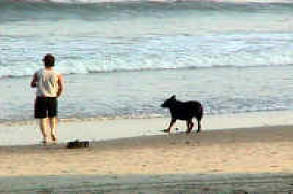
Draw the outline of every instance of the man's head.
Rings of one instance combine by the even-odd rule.
[[[55,59],[53,55],[49,53],[47,54],[46,55],[43,59],[43,60],[45,67],[53,67],[55,63]]]

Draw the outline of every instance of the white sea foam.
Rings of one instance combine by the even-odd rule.
[[[144,38],[133,40],[122,39],[113,44],[107,44],[108,41],[114,42],[109,38],[105,39],[91,38],[84,40],[89,46],[82,46],[86,43],[79,43],[67,41],[55,43],[54,48],[57,55],[56,69],[64,74],[83,74],[105,72],[157,70],[169,69],[196,68],[233,67],[270,66],[293,65],[292,38],[291,34],[273,34],[269,35],[265,34],[237,34],[239,35],[184,36],[180,35],[173,37],[156,37]],[[41,55],[38,51],[39,56],[31,56],[35,45],[42,46],[36,43],[25,51],[17,52],[14,50],[18,45],[9,49],[4,51],[0,59],[1,63],[0,68],[0,77],[20,76],[31,75],[42,66],[40,62]],[[27,56],[22,52],[28,52]],[[22,61],[23,58],[27,59]]]
[[[41,59],[48,52],[56,55],[56,69],[66,75],[66,91],[64,97],[60,99],[60,114],[62,118],[117,117],[132,115],[136,116],[157,114],[168,115],[159,106],[163,100],[171,95],[176,94],[183,100],[196,99],[202,102],[207,114],[218,114],[269,111],[284,111],[293,109],[292,96],[293,33],[292,4],[222,3],[228,1],[211,2],[203,1],[165,4],[144,2],[136,3],[87,4],[33,3],[10,3],[0,1],[0,27],[1,31],[0,42],[0,89],[1,93],[0,104],[0,120],[26,120],[33,117],[32,113],[34,93],[29,87],[30,78],[23,75],[30,75],[43,66]],[[107,72],[100,74],[94,73]]]

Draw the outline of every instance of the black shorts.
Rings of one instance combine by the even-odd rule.
[[[58,106],[57,102],[57,98],[55,97],[37,97],[35,101],[35,110],[34,114],[35,118],[39,119],[44,118],[53,118],[57,116],[57,106]]]

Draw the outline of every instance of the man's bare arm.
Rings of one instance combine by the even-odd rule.
[[[37,80],[37,75],[36,72],[33,76],[33,80],[31,82],[31,87],[34,88],[38,85],[37,84],[38,78]]]
[[[62,74],[58,75],[58,88],[57,97],[60,97],[63,92],[64,88],[64,80],[62,75],[60,75]]]

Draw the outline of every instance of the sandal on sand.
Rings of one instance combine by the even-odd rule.
[[[75,140],[77,141],[69,142],[67,144],[67,148],[70,149],[85,148],[89,147],[89,141],[82,141],[80,142],[79,140]]]

